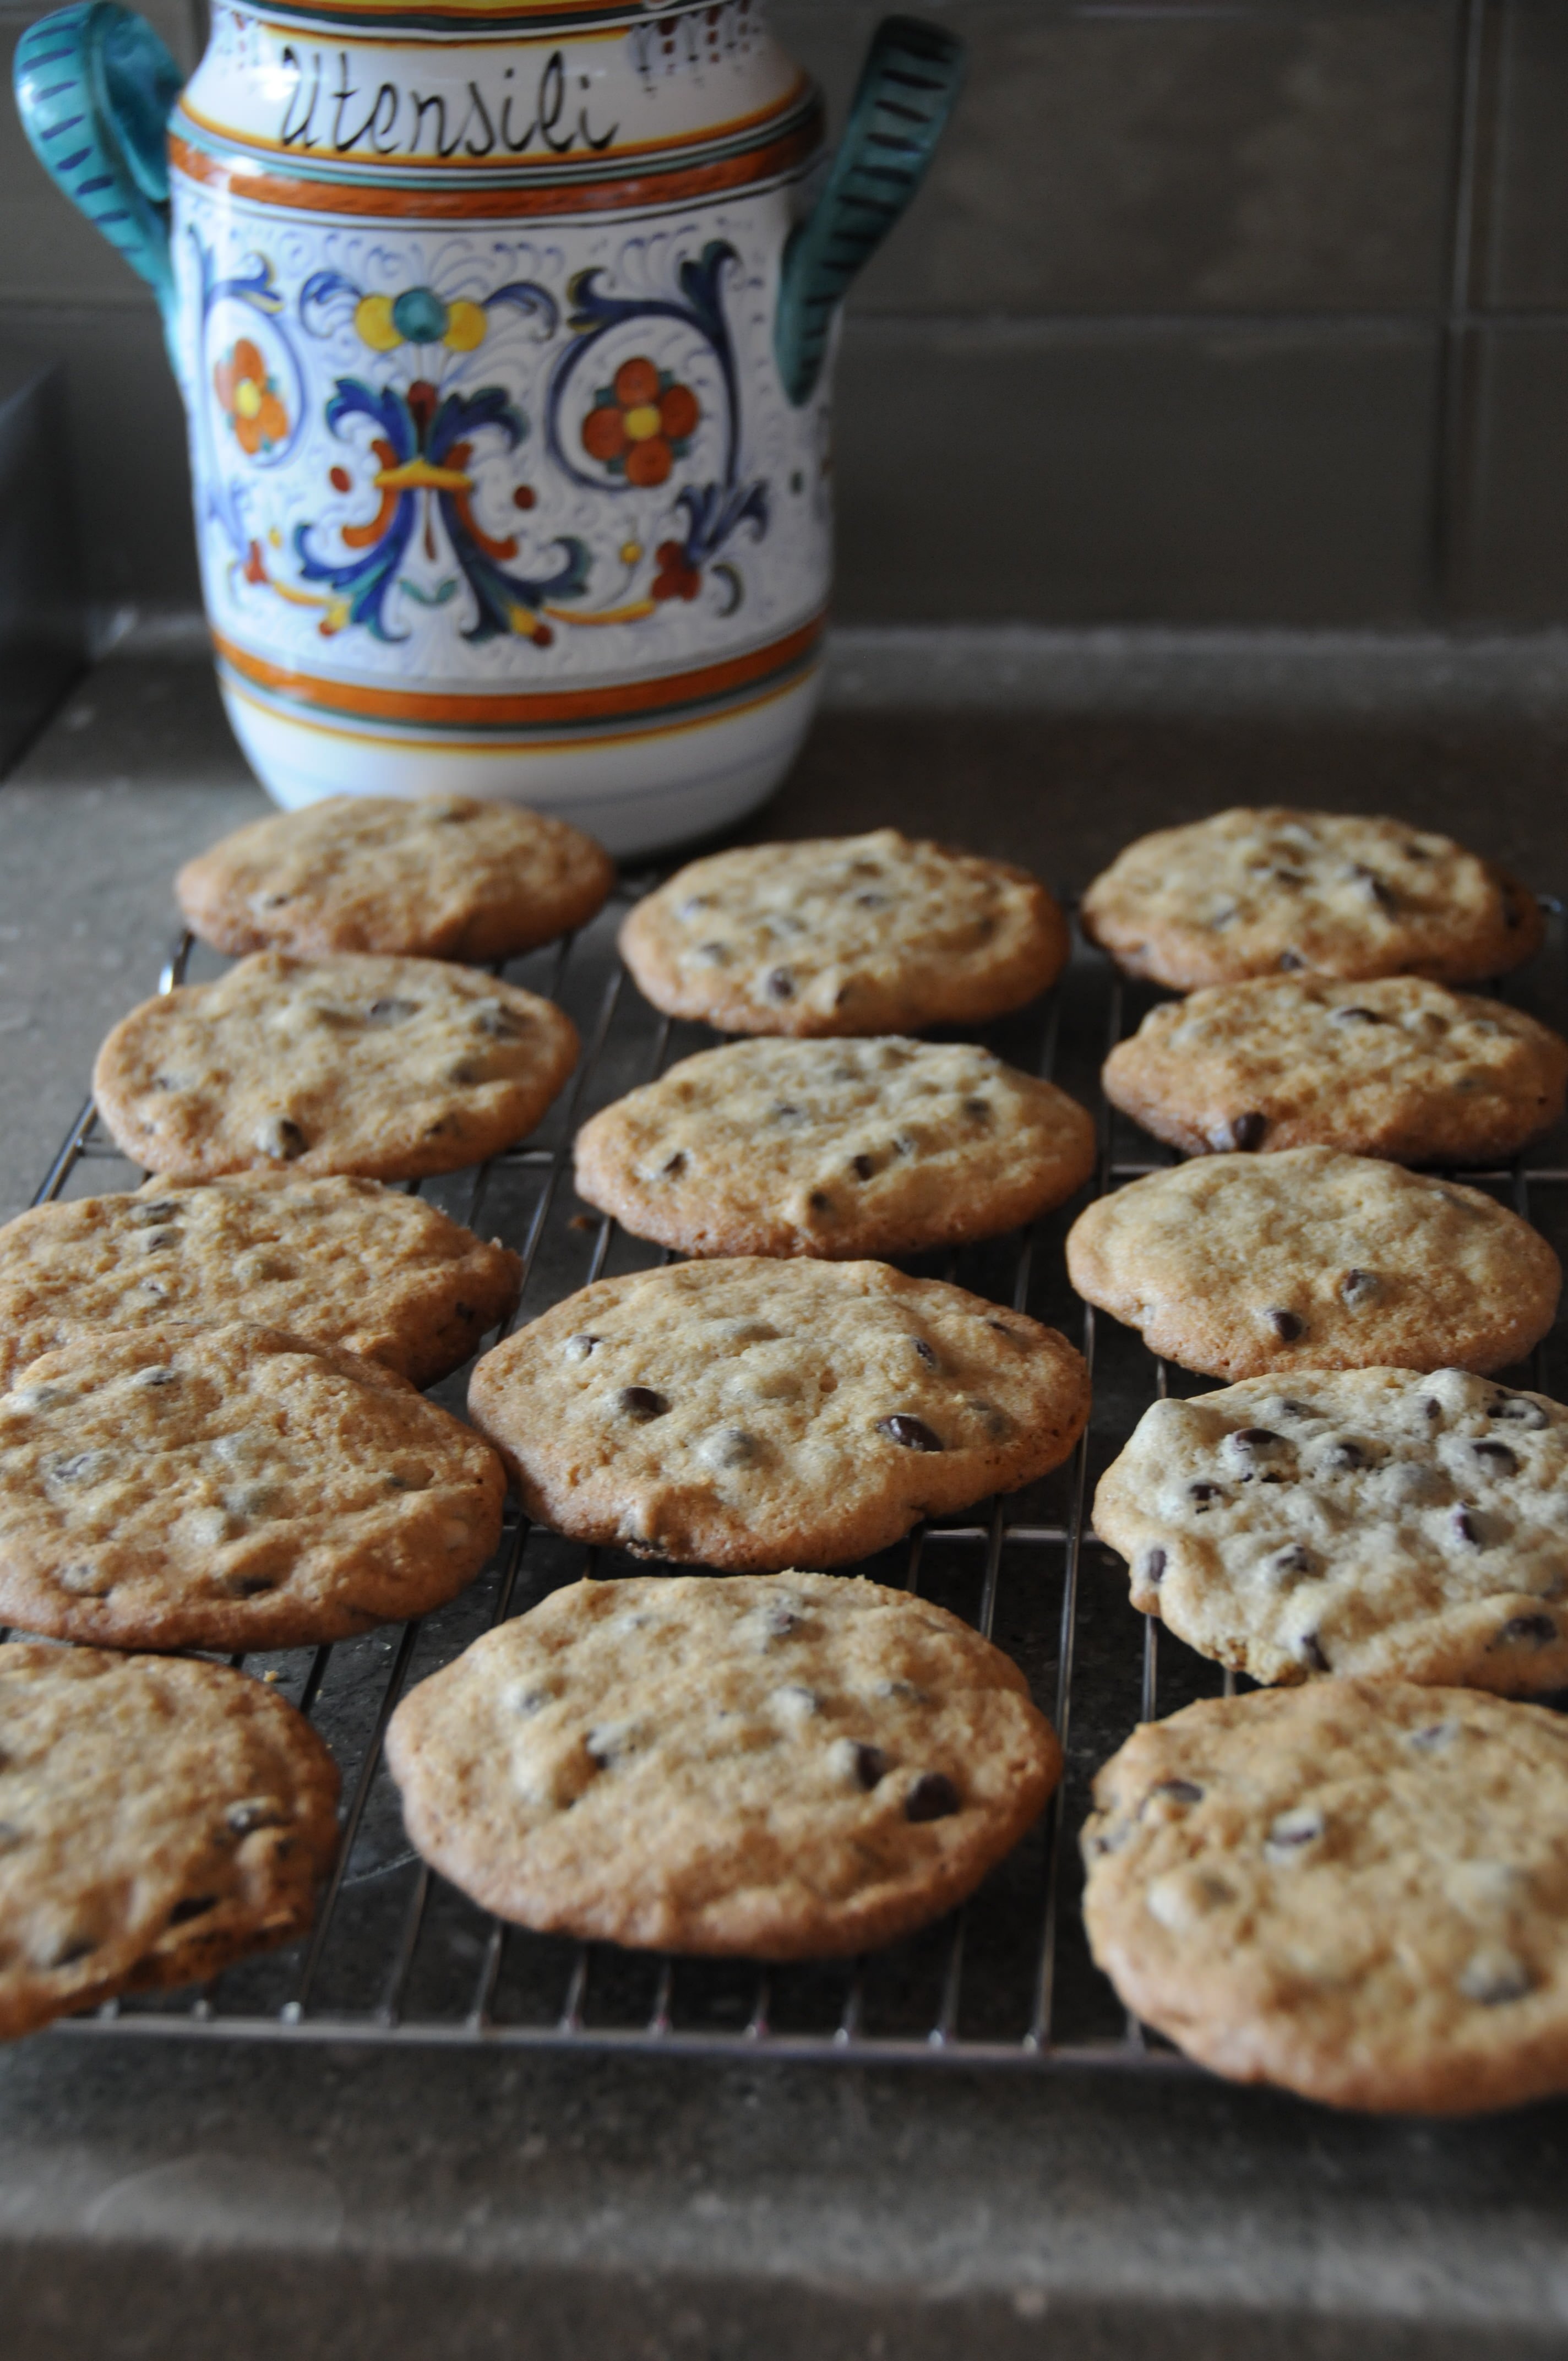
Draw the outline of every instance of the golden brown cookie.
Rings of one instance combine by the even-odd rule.
[[[483,1356],[470,1382],[469,1411],[515,1473],[528,1513],[580,1540],[619,1543],[641,1554],[747,1570],[851,1562],[892,1543],[925,1515],[947,1513],[1041,1476],[1068,1456],[1088,1416],[1089,1383],[1082,1358],[1056,1332],[943,1282],[912,1279],[882,1264],[739,1259],[679,1264],[589,1285]]]
[[[1409,972],[1458,983],[1500,974],[1530,957],[1542,940],[1543,922],[1538,903],[1516,880],[1444,837],[1393,820],[1271,807],[1240,808],[1146,836],[1125,849],[1083,895],[1084,929],[1127,972],[1183,991],[1300,969],[1354,980]]]
[[[1308,1368],[1187,1400],[1156,1402],[1101,1481],[1094,1503],[1095,1533],[1129,1560],[1133,1602],[1203,1654],[1266,1684],[1331,1672],[1536,1695],[1568,1687],[1568,1411],[1540,1395],[1508,1391],[1461,1370],[1368,1369],[1339,1372]]]
[[[282,1165],[309,1175],[351,1173],[385,1180],[420,1178],[478,1161],[521,1138],[539,1122],[571,1072],[579,1049],[574,1026],[554,1004],[467,968],[431,961],[344,954],[305,963],[269,952],[246,959],[214,983],[181,988],[145,1002],[114,1027],[98,1054],[93,1087],[101,1116],[125,1156],[173,1180],[203,1180],[258,1166]]]
[[[208,1978],[245,1953],[287,1942],[306,1931],[335,1849],[338,1775],[329,1752],[303,1717],[263,1684],[213,1663],[12,1642],[0,1649],[0,2037],[14,2037],[132,1987],[173,1985]]]
[[[994,1235],[1031,1220],[1073,1193],[1094,1170],[1094,1120],[1063,1092],[970,1045],[938,1046],[893,1037],[866,1041],[745,1040],[683,1060],[658,1081],[604,1108],[576,1137],[576,1191],[634,1234],[695,1255],[814,1256],[832,1259],[905,1254]]]
[[[621,953],[641,992],[659,1009],[740,1034],[840,1036],[913,1031],[938,1023],[979,1023],[1022,1005],[1055,980],[1068,956],[1069,938],[1060,910],[1045,888],[1025,871],[883,829],[868,835],[740,848],[694,862],[636,906],[620,928]]]
[[[1568,1720],[1549,1711],[1478,1694],[1388,1682],[1335,1680],[1200,1703],[1138,1730],[1099,1773],[1082,1844],[1088,1871],[1083,1916],[1094,1955],[1127,2006],[1213,2070],[1243,2081],[1269,2081],[1329,2104],[1384,2111],[1451,2114],[1506,2106],[1568,2089]]]
[[[380,1366],[277,1332],[237,1323],[203,1334],[187,1328],[90,1334],[31,1365],[0,1400],[0,1622],[49,1636],[116,1646],[236,1651],[319,1644],[431,1610],[456,1596],[482,1567],[500,1538],[503,1471],[484,1440]]]
[[[481,964],[522,953],[587,922],[601,907],[615,881],[614,865],[599,845],[567,823],[516,807],[452,794],[415,798],[339,796],[255,822],[224,839],[181,869],[175,891],[187,924],[202,939],[234,956],[271,949],[302,957],[349,952],[440,958]]]
[[[1108,1059],[1102,1077],[1107,1097],[1157,1137],[1191,1153],[1275,1150],[1316,1144],[1405,1163],[1478,1164],[1508,1158],[1561,1117],[1568,1075],[1568,1042],[1519,1010],[1409,976],[1346,983],[1303,974],[1206,989],[1156,1007]]]
[[[424,1201],[361,1178],[297,1179],[256,1172],[186,1189],[157,1178],[139,1191],[49,1203],[0,1226],[0,1389],[9,1385],[17,1368],[88,1332],[187,1323],[206,1330],[237,1316],[364,1356],[424,1387],[459,1367],[517,1301],[521,1258],[494,1240],[489,1245]]]
[[[1234,1379],[1313,1367],[1497,1369],[1522,1357],[1549,1330],[1555,1312],[1562,1273],[1554,1252],[1538,1232],[1484,1192],[1375,1159],[1307,1147],[1273,1155],[1218,1154],[1154,1173],[1097,1201],[1076,1221],[1066,1243],[1069,1277],[1080,1296],[1141,1331],[1150,1350],[1187,1367]]]
[[[575,1585],[493,1631],[403,1700],[390,1724],[386,1749],[411,1839],[427,1860],[484,1906],[530,1927],[644,1948],[777,1959],[840,1955],[894,1939],[960,1902],[1036,1818],[1059,1776],[1060,1752],[1019,1670],[970,1627],[928,1602],[867,1582],[792,1571],[773,1577],[658,1577]]]

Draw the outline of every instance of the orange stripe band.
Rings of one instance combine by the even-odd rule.
[[[169,141],[170,164],[192,181],[223,190],[236,200],[307,212],[385,219],[471,220],[587,214],[663,206],[733,191],[784,175],[810,157],[821,143],[821,107],[815,103],[802,120],[765,145],[707,163],[645,171],[611,180],[530,186],[505,184],[480,191],[470,188],[440,189],[292,178],[235,165],[171,133]]]
[[[826,619],[820,614],[784,637],[742,655],[678,674],[589,687],[500,694],[442,693],[374,686],[362,683],[324,679],[259,657],[214,632],[216,653],[239,680],[296,704],[324,712],[441,730],[594,727],[712,704],[806,666],[816,653]]]

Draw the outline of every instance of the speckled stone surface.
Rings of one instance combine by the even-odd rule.
[[[328,2360],[496,2361],[937,2361],[976,2353],[1088,2361],[1511,2361],[1568,2351],[1568,2104],[1450,2125],[1349,2118],[1180,2073],[1025,2076],[418,2051],[256,2048],[58,2031],[0,2052],[0,2310],[5,2361]],[[1568,732],[1557,709],[1528,720],[1461,710],[1439,721],[1056,715],[830,712],[755,839],[898,823],[1030,865],[1054,884],[1081,882],[1137,831],[1254,797],[1394,812],[1457,835],[1537,882],[1568,881]],[[99,667],[0,796],[0,1205],[24,1203],[82,1099],[93,1049],[113,1018],[154,987],[178,861],[265,808],[231,745],[203,664],[115,662]]]

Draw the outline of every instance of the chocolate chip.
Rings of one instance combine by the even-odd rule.
[[[989,1123],[992,1112],[990,1103],[982,1099],[972,1098],[965,1101],[963,1111],[971,1120],[981,1123]]]
[[[802,1619],[789,1609],[782,1606],[772,1606],[762,1612],[762,1626],[765,1636],[770,1639],[787,1637],[799,1628]]]
[[[1458,1539],[1467,1544],[1479,1547],[1483,1545],[1483,1537],[1475,1520],[1468,1507],[1460,1506],[1453,1510],[1452,1520],[1453,1528]]]
[[[1318,1464],[1321,1469],[1331,1472],[1342,1472],[1363,1468],[1368,1464],[1368,1454],[1362,1446],[1347,1439],[1342,1439],[1332,1444],[1323,1454]]]
[[[1488,1416],[1518,1424],[1527,1431],[1540,1431],[1550,1423],[1549,1414],[1541,1406],[1522,1397],[1500,1397],[1490,1406]]]
[[[722,967],[730,963],[731,954],[729,946],[720,941],[709,941],[698,947],[697,955],[705,963]]]
[[[1214,1500],[1223,1497],[1222,1487],[1215,1483],[1199,1480],[1190,1484],[1188,1488],[1189,1499],[1201,1510],[1204,1509]]]
[[[1343,1024],[1358,1022],[1369,1024],[1383,1024],[1392,1021],[1377,1012],[1361,1005],[1352,1005],[1338,1007],[1333,1013],[1332,1021]]]
[[[872,1744],[857,1742],[854,1746],[854,1769],[856,1777],[861,1788],[869,1792],[878,1785],[889,1769],[889,1760],[883,1751]]]
[[[665,1414],[670,1407],[667,1398],[652,1389],[639,1384],[621,1389],[617,1398],[618,1407],[623,1414],[641,1422],[650,1422]]]
[[[755,1437],[740,1428],[728,1428],[717,1431],[701,1448],[701,1455],[711,1465],[722,1469],[751,1465],[758,1457],[758,1444]]]
[[[1184,1805],[1194,1805],[1202,1800],[1204,1790],[1201,1784],[1187,1779],[1172,1778],[1157,1784],[1151,1790],[1147,1801],[1160,1795],[1174,1803]]]
[[[1299,1340],[1306,1331],[1306,1323],[1299,1314],[1283,1308],[1269,1309],[1265,1316],[1268,1324],[1280,1342],[1289,1343]]]
[[[1277,1551],[1269,1562],[1270,1571],[1277,1577],[1293,1577],[1311,1575],[1315,1570],[1317,1562],[1312,1553],[1301,1543],[1293,1543]]]
[[[1459,1977],[1459,1988],[1465,1997],[1486,2006],[1497,2006],[1523,1997],[1532,1989],[1533,1978],[1527,1965],[1508,1952],[1483,1952],[1473,1957]]]
[[[564,1357],[570,1362],[580,1362],[588,1357],[602,1339],[594,1334],[583,1333],[575,1335],[568,1339],[563,1348]]]
[[[267,1594],[279,1587],[278,1577],[260,1575],[235,1575],[224,1582],[223,1587],[226,1595],[240,1600]]]
[[[1354,1308],[1375,1301],[1381,1292],[1381,1281],[1376,1274],[1364,1269],[1353,1268],[1346,1274],[1340,1286],[1341,1297],[1348,1306]]]
[[[206,1915],[216,1907],[221,1897],[215,1894],[207,1894],[188,1897],[177,1902],[170,1911],[168,1923],[172,1926],[185,1923]]]
[[[1306,962],[1297,952],[1288,950],[1280,954],[1277,963],[1279,969],[1283,972],[1295,972],[1304,969]]]
[[[1550,1644],[1558,1638],[1558,1628],[1552,1618],[1543,1613],[1518,1615],[1509,1619],[1499,1628],[1493,1644],[1498,1646],[1542,1646]]]
[[[934,1367],[938,1367],[938,1357],[934,1350],[925,1339],[912,1335],[909,1341],[916,1356],[928,1366]]]
[[[1022,1343],[1025,1341],[1018,1333],[1003,1321],[993,1318],[987,1318],[985,1323],[992,1331],[1016,1343]]]
[[[851,1168],[856,1177],[863,1182],[874,1176],[875,1167],[871,1155],[860,1154],[853,1159]]]
[[[1508,1476],[1518,1473],[1519,1462],[1515,1453],[1506,1444],[1496,1440],[1482,1439],[1473,1442],[1471,1446],[1473,1453],[1485,1462],[1489,1463],[1489,1472],[1498,1476]]]
[[[395,997],[382,997],[371,1002],[367,1011],[367,1023],[376,1027],[389,1027],[402,1022],[418,1011],[418,1004],[411,1000]]]
[[[1271,1430],[1260,1427],[1249,1427],[1234,1432],[1229,1439],[1232,1444],[1249,1452],[1266,1449],[1282,1444],[1282,1438]]]
[[[1322,1674],[1328,1673],[1331,1669],[1330,1662],[1321,1645],[1317,1632],[1310,1632],[1303,1635],[1298,1643],[1298,1654],[1310,1670]]]
[[[807,1211],[819,1215],[830,1214],[833,1210],[833,1202],[829,1194],[820,1190],[814,1190],[807,1194]]]
[[[779,1103],[772,1111],[772,1120],[778,1122],[795,1123],[805,1120],[803,1111],[796,1105],[787,1103]]]
[[[1369,899],[1387,913],[1394,913],[1398,907],[1398,898],[1392,887],[1373,871],[1358,864],[1352,873]]]
[[[130,1214],[131,1224],[136,1227],[151,1227],[160,1225],[177,1215],[181,1209],[179,1202],[172,1200],[159,1200],[137,1206]]]
[[[765,980],[765,989],[769,997],[776,1001],[785,1002],[794,998],[795,992],[795,983],[791,970],[781,966],[771,971]]]
[[[1154,1547],[1146,1553],[1142,1562],[1141,1572],[1144,1582],[1150,1587],[1157,1587],[1162,1580],[1168,1565],[1168,1552],[1162,1547]]]
[[[903,1447],[920,1452],[940,1452],[944,1447],[941,1441],[923,1420],[909,1413],[895,1413],[876,1422],[877,1430]]]
[[[255,1137],[255,1145],[261,1153],[276,1160],[291,1160],[303,1153],[307,1146],[305,1134],[298,1124],[287,1117],[273,1117],[260,1126]]]
[[[660,1177],[668,1179],[676,1177],[686,1168],[687,1159],[685,1151],[678,1150],[669,1157],[660,1170]]]
[[[868,891],[855,895],[854,899],[856,906],[874,910],[887,907],[890,898],[887,895],[872,891]]]
[[[1267,1131],[1267,1118],[1259,1112],[1250,1111],[1237,1115],[1212,1136],[1211,1143],[1216,1149],[1238,1152],[1252,1152],[1260,1148]]]
[[[906,1820],[917,1823],[927,1822],[955,1815],[961,1809],[961,1798],[952,1780],[944,1773],[928,1772],[919,1775],[906,1795],[905,1808]]]
[[[1292,1419],[1313,1416],[1311,1406],[1293,1399],[1281,1399],[1276,1406],[1276,1414]]]
[[[234,1835],[243,1837],[258,1829],[285,1825],[289,1817],[285,1809],[273,1799],[251,1798],[230,1805],[225,1814],[225,1825]]]
[[[1434,1398],[1423,1398],[1421,1406],[1425,1415],[1429,1421],[1435,1421],[1441,1418],[1442,1411],[1442,1406],[1439,1400]]]
[[[1314,1807],[1299,1806],[1277,1815],[1270,1826],[1265,1843],[1266,1855],[1290,1858],[1323,1834],[1325,1823],[1321,1812]]]

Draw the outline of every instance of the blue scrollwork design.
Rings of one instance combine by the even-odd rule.
[[[586,544],[570,535],[555,542],[564,562],[547,577],[530,577],[509,570],[518,546],[515,537],[499,540],[482,531],[472,513],[470,460],[474,437],[493,428],[513,450],[528,434],[527,422],[501,388],[443,394],[422,379],[407,389],[372,387],[356,379],[339,379],[325,410],[326,423],[335,435],[351,416],[368,417],[376,430],[370,446],[379,465],[373,483],[382,500],[378,512],[366,523],[340,529],[349,556],[328,559],[312,548],[310,525],[297,526],[293,543],[303,579],[330,588],[343,602],[342,621],[361,625],[384,642],[407,637],[389,629],[384,608],[415,531],[421,500],[433,498],[447,539],[475,600],[475,619],[462,632],[474,644],[510,632],[549,644],[549,631],[535,620],[545,602],[581,597],[591,563]]]
[[[686,522],[681,558],[693,570],[711,562],[745,522],[761,540],[771,521],[766,481],[740,479],[740,396],[734,347],[723,304],[722,283],[727,269],[740,258],[729,242],[715,239],[705,246],[699,258],[684,259],[675,274],[681,298],[617,297],[602,291],[603,270],[596,267],[581,273],[570,283],[574,308],[567,324],[575,337],[554,370],[546,400],[546,442],[553,461],[577,485],[594,492],[620,495],[633,488],[626,477],[589,473],[577,466],[562,435],[562,413],[565,398],[581,368],[611,331],[629,323],[668,319],[693,330],[714,355],[725,391],[721,480],[682,489],[675,501]]]
[[[277,350],[282,354],[290,373],[290,383],[278,405],[286,423],[285,431],[248,455],[250,465],[275,467],[292,456],[305,422],[306,389],[303,370],[280,319],[285,306],[270,261],[253,253],[234,275],[220,276],[213,255],[192,229],[191,238],[199,277],[198,327],[194,344],[195,381],[188,406],[201,450],[200,478],[204,485],[207,512],[225,532],[237,560],[245,560],[251,542],[247,524],[248,488],[243,478],[232,475],[218,449],[213,429],[213,406],[222,398],[214,379],[211,347],[212,317],[221,303],[236,302],[267,322]],[[238,431],[235,410],[229,410],[230,422]]]

